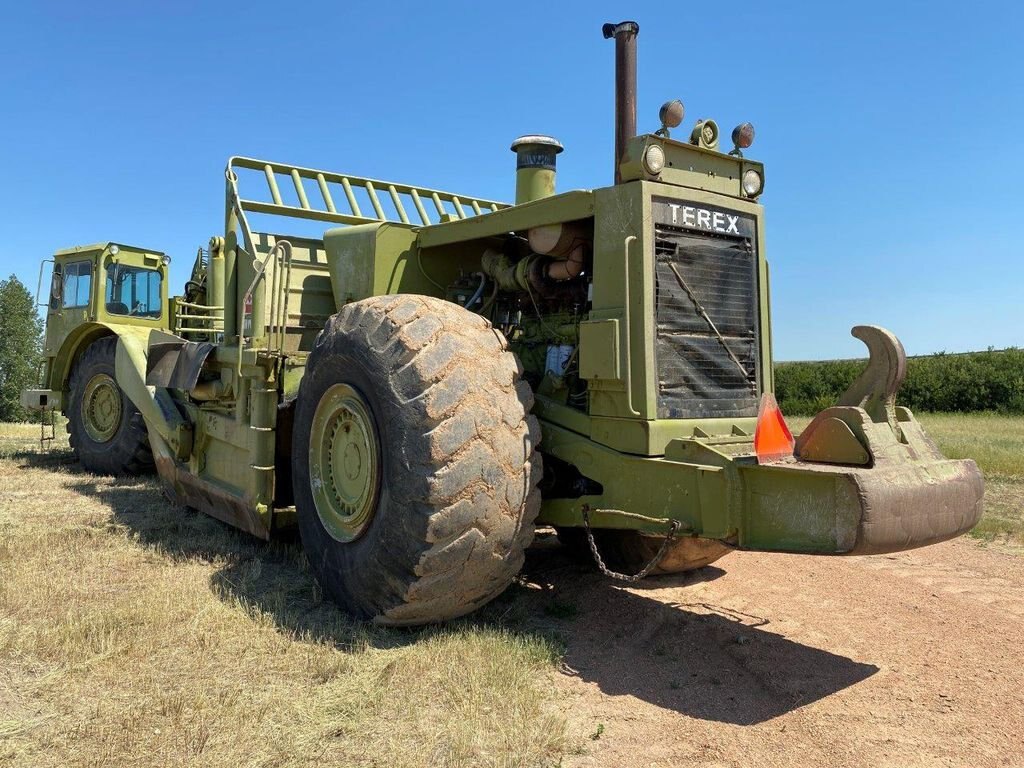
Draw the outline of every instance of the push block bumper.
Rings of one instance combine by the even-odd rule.
[[[984,481],[975,461],[946,459],[908,409],[895,406],[895,396],[905,374],[906,360],[902,345],[885,329],[859,325],[853,334],[867,342],[872,356],[866,370],[835,406],[819,413],[798,437],[792,455],[769,452],[758,458],[757,440],[734,426],[731,434],[682,436],[669,440],[663,457],[625,455],[551,423],[544,426],[544,452],[560,461],[546,464],[550,487],[561,494],[546,496],[538,522],[561,527],[584,526],[581,510],[586,507],[592,528],[635,530],[643,535],[663,537],[673,526],[677,536],[716,541],[738,549],[836,555],[864,555],[899,551],[941,542],[968,532],[982,516]],[[599,488],[600,494],[579,496],[576,488]]]
[[[796,440],[794,457],[780,463],[747,467],[742,471],[746,496],[739,545],[755,549],[790,549],[851,554],[885,553],[936,543],[966,533],[982,517],[984,484],[979,468],[972,460],[947,460],[907,409],[895,406],[895,398],[906,374],[906,357],[902,345],[889,331],[873,326],[857,326],[852,334],[866,342],[870,352],[869,363],[859,378],[840,399],[839,404],[818,414]]]
[[[861,475],[853,474],[849,478],[855,483],[861,513],[854,546],[847,554],[871,554],[896,551],[939,542],[966,533],[978,522],[982,514],[984,485],[980,471],[973,461],[950,461],[946,460],[895,467]]]
[[[800,461],[768,466],[752,466],[741,469],[745,496],[738,545],[743,549],[858,555],[894,552],[940,542],[966,533],[979,521],[982,511],[983,479],[975,463],[970,460],[935,459],[866,467],[839,467]]]

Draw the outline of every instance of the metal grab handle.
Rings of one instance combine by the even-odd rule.
[[[282,263],[290,276],[292,246],[288,240],[278,240],[261,260],[254,259],[253,263],[256,273],[240,303],[238,315],[238,357],[236,369],[236,374],[241,377],[242,350],[245,342],[244,327],[244,321],[246,313],[246,306],[251,299],[256,287],[265,275],[267,265],[272,257],[281,252]],[[276,316],[272,316],[271,321],[281,335],[283,345],[283,332],[281,328],[287,320],[280,322]],[[271,297],[271,311],[272,315],[278,311],[276,294]],[[283,304],[287,312],[287,294],[283,302]],[[275,270],[275,283],[277,282],[276,273],[280,270]]]
[[[55,259],[45,259],[41,261],[37,284],[37,289],[35,297],[35,303],[36,307],[43,306],[45,305],[38,300],[41,293],[41,287],[45,266],[48,262],[55,265]],[[51,301],[54,298],[51,286],[50,294],[47,301],[45,304],[49,310]]]
[[[631,243],[637,240],[636,235],[628,235],[624,241],[624,287],[625,295],[624,334],[625,340],[624,344],[625,356],[625,387],[628,412],[635,416],[642,414],[633,407],[632,392],[631,336],[630,309],[630,267],[629,260]]]

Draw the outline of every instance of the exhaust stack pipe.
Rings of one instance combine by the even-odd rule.
[[[639,25],[633,21],[624,21],[617,24],[610,23],[603,25],[602,31],[605,39],[615,38],[615,155],[614,176],[616,185],[621,181],[619,166],[623,158],[627,141],[636,135],[637,115],[637,75],[636,38],[639,32]]]

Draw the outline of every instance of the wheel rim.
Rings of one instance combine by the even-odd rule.
[[[359,537],[366,529],[373,517],[380,483],[380,446],[376,425],[368,405],[358,390],[346,384],[335,384],[325,392],[316,408],[311,431],[309,452],[310,484],[317,513],[327,532],[338,541],[349,542]]]
[[[85,430],[92,440],[99,443],[105,443],[111,440],[120,426],[122,414],[122,404],[121,393],[114,379],[109,374],[101,373],[92,377],[86,385],[82,400],[82,413]]]

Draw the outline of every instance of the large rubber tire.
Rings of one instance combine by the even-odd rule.
[[[413,625],[443,621],[467,614],[503,592],[521,568],[540,505],[541,458],[535,449],[540,437],[538,421],[530,413],[534,398],[516,357],[508,350],[504,337],[483,318],[447,301],[416,295],[379,296],[346,305],[329,320],[309,356],[298,394],[292,448],[293,487],[303,546],[315,576],[326,593],[353,615],[388,625]],[[372,417],[377,436],[379,471],[371,517],[351,541],[341,541],[329,532],[317,508],[311,478],[311,454],[324,438],[322,425],[314,433],[314,418],[339,385],[358,394]],[[334,465],[321,461],[314,474],[322,499],[324,478]]]
[[[147,429],[141,414],[116,383],[115,358],[117,338],[105,337],[90,344],[73,367],[69,384],[70,396],[66,414],[70,445],[85,469],[96,474],[115,475],[136,475],[152,472],[154,465]],[[99,381],[108,394],[112,393],[119,405],[107,431],[99,438],[96,427],[87,428],[89,402],[85,399]]]
[[[635,531],[624,530],[598,529],[593,532],[599,554],[610,569],[630,575],[638,573],[655,557],[664,540],[663,536],[642,534]],[[687,536],[674,538],[659,564],[652,570],[650,575],[669,575],[692,571],[710,564],[732,551],[731,547],[716,540]],[[573,527],[558,527],[555,534],[574,560],[596,566],[583,528]]]

